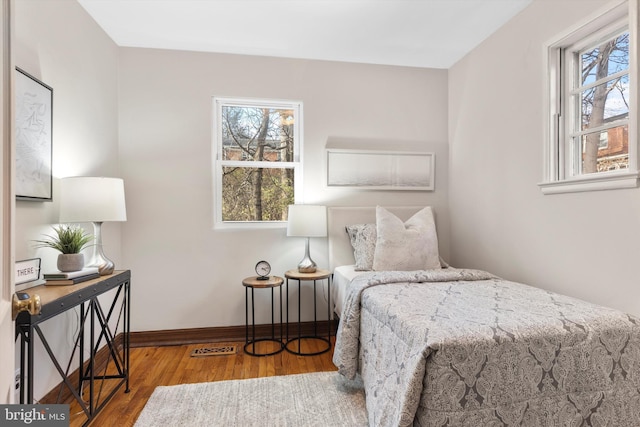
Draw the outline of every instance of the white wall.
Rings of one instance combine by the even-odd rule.
[[[33,202],[17,201],[16,206],[16,260],[42,257],[44,273],[55,269],[57,253],[49,249],[35,249],[32,241],[52,232],[51,227],[58,222],[58,186],[60,177],[85,175],[96,176],[119,176],[117,133],[117,47],[75,0],[15,0],[15,37],[14,52],[16,65],[53,88],[53,171],[54,179],[53,202]],[[65,314],[44,322],[41,327],[55,352],[62,356],[61,363],[66,366],[64,361],[72,351],[72,335],[77,332],[77,313],[73,309]],[[34,396],[39,398],[61,380],[36,340],[36,370]],[[120,225],[105,223],[103,233],[105,252],[117,265],[122,264],[120,249]]]
[[[74,0],[16,0],[15,64],[54,88],[53,202],[17,202],[16,217],[16,259],[42,257],[44,271],[55,269],[56,252],[33,248],[33,242],[58,222],[58,178],[69,176],[120,176],[124,178],[129,221],[123,225],[104,223],[105,251],[119,269],[132,269],[132,329],[136,331],[236,325],[244,325],[244,291],[240,280],[252,274],[256,260],[268,259],[276,275],[296,266],[303,253],[303,239],[286,239],[284,230],[212,230],[211,136],[211,99],[213,95],[294,99],[304,101],[305,157],[305,202],[332,205],[433,205],[436,211],[442,255],[449,255],[447,108],[447,71],[169,51],[118,48]],[[324,187],[324,149],[330,136],[345,148],[410,149],[436,152],[436,192],[396,192],[331,190]],[[70,352],[77,321],[74,311],[43,323],[43,329],[55,352],[66,358]],[[35,397],[39,398],[61,380],[37,345]],[[322,267],[327,260],[325,239],[312,240],[312,256]],[[259,321],[267,322],[267,312],[258,312]],[[311,317],[308,309],[303,321]]]
[[[447,141],[447,71],[381,66],[146,49],[124,48],[120,50],[119,82],[120,163],[128,191],[128,220],[123,229],[123,252],[127,267],[132,269],[132,328],[137,331],[202,327],[244,325],[245,307],[242,278],[255,274],[253,268],[258,260],[265,259],[271,262],[273,274],[281,275],[298,264],[304,252],[304,239],[286,238],[284,229],[268,230],[213,230],[213,199],[211,175],[212,99],[214,95],[224,96],[302,100],[304,107],[304,182],[305,203],[352,206],[369,205],[433,205],[436,213],[442,252],[446,259],[449,252]],[[324,151],[329,137],[333,140],[348,140],[351,146],[385,149],[418,149],[436,152],[436,192],[353,191],[329,189],[324,185]],[[326,239],[311,239],[311,255],[320,266],[327,266]],[[267,322],[268,293],[258,294],[257,321]],[[313,318],[309,305],[303,312],[303,321]]]
[[[636,268],[640,254],[640,189],[633,189],[543,196],[537,185],[542,179],[543,127],[543,44],[552,37],[603,6],[603,1],[536,1],[449,70],[449,136],[451,157],[450,206],[452,238],[451,261],[456,265],[487,269],[502,276],[623,310],[636,315],[640,314],[640,290]]]

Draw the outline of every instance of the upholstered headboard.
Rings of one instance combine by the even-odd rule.
[[[348,225],[366,223],[376,223],[376,209],[374,205],[373,207],[328,207],[328,243],[329,265],[332,272],[335,267],[342,265],[354,265],[355,261],[352,248],[349,237],[344,228]],[[411,206],[389,207],[385,206],[385,209],[394,214],[404,221],[408,219],[425,206]]]

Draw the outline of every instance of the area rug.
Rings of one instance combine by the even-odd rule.
[[[364,393],[361,382],[347,380],[335,372],[326,372],[266,377],[251,379],[177,385],[173,386],[160,386],[155,389],[136,422],[135,427],[200,426],[322,426],[354,427],[367,425]]]

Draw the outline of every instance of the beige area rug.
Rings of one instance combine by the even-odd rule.
[[[252,379],[189,384],[157,387],[138,418],[135,427],[216,426],[316,426],[320,427],[334,426],[338,427],[367,426],[367,420],[364,395],[361,381],[347,381],[335,371],[329,372],[267,377]]]

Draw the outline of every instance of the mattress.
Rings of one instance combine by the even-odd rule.
[[[355,265],[343,265],[335,268],[333,275],[331,293],[334,305],[334,313],[341,318],[342,310],[349,286],[352,280],[359,275],[367,273],[366,271],[355,271]]]

